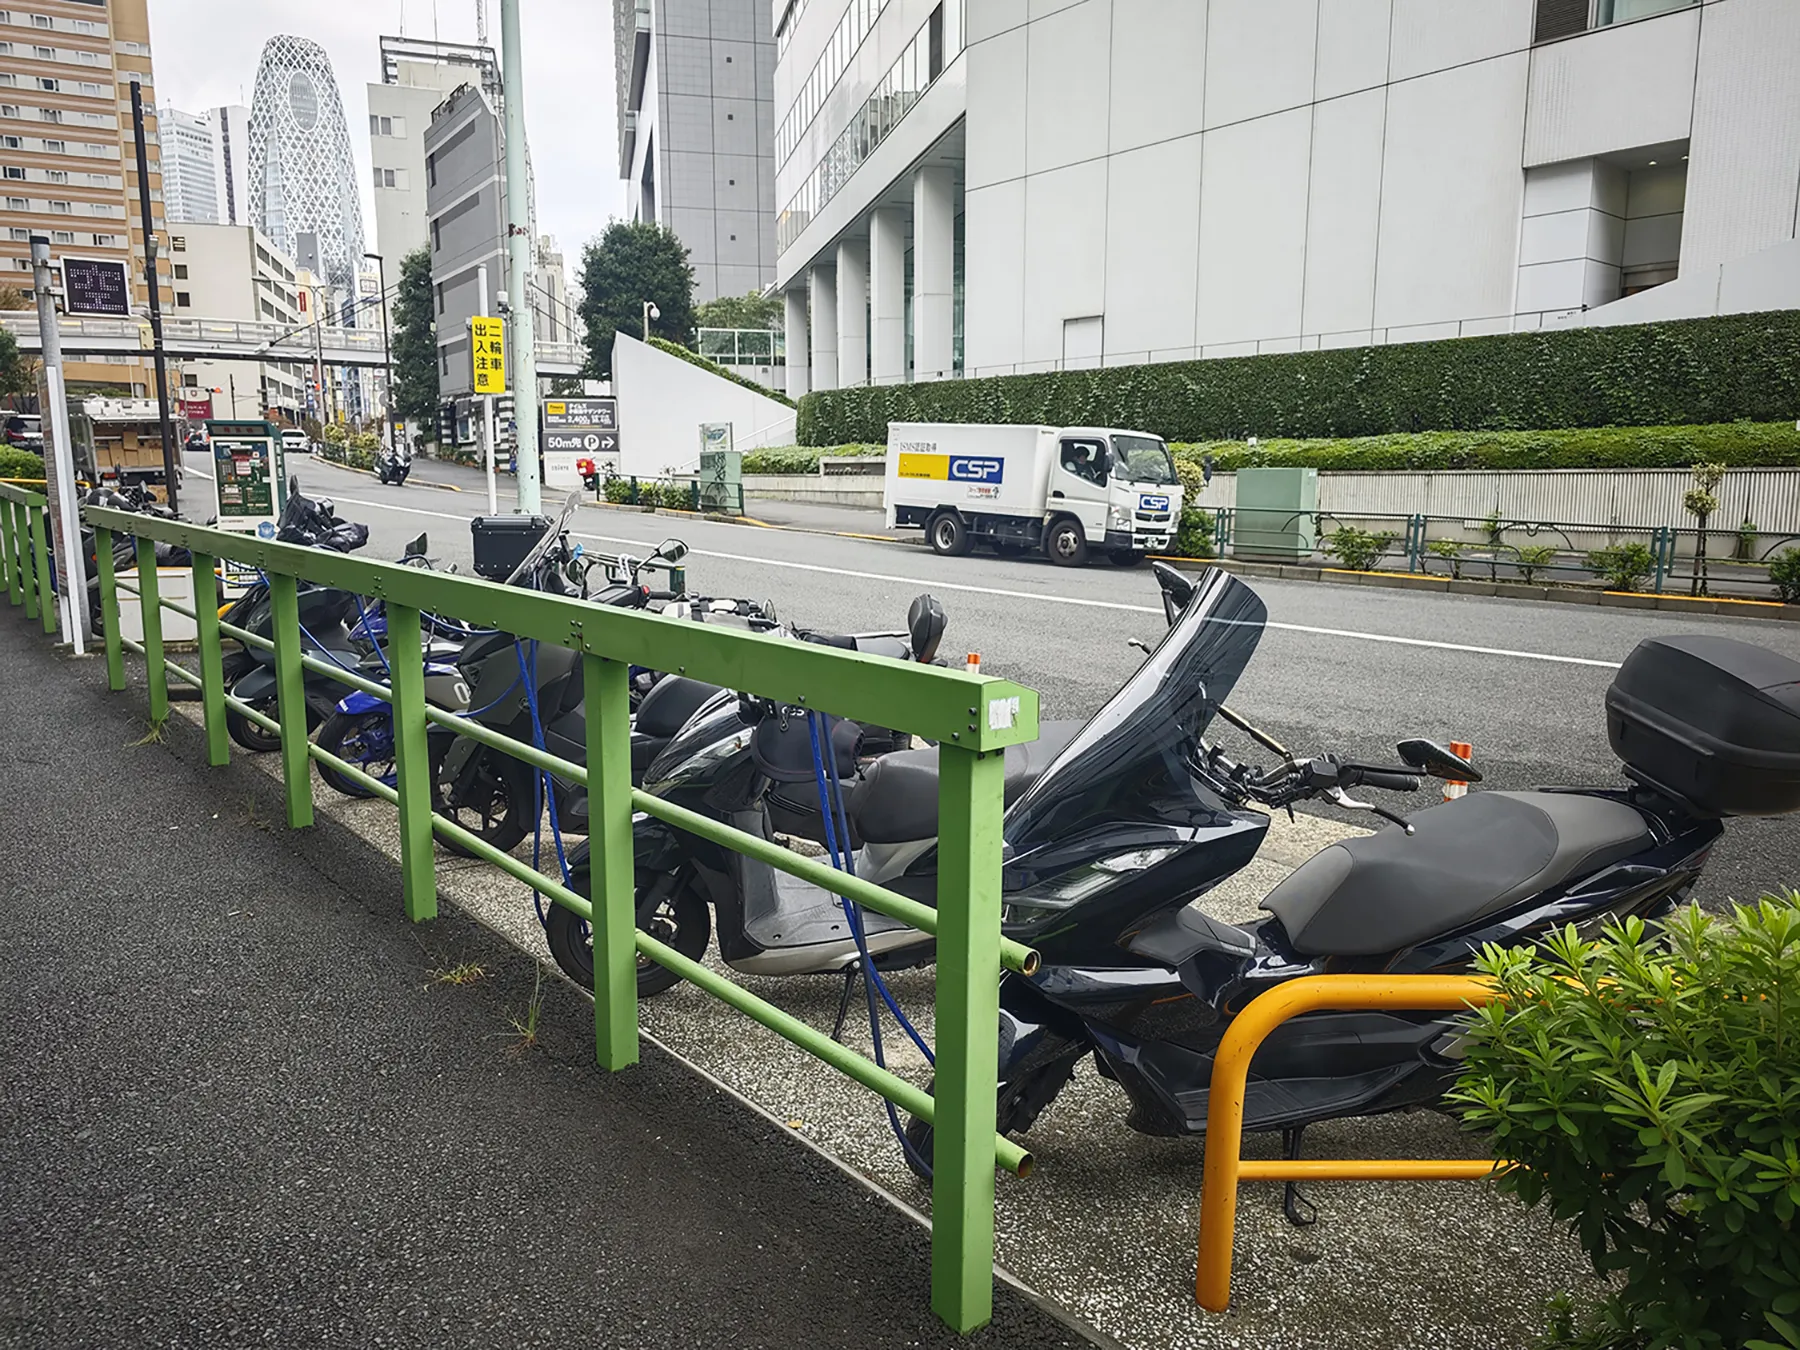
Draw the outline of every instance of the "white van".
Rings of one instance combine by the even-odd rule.
[[[1183,494],[1165,441],[1148,433],[1105,428],[1062,428],[1020,425],[890,423],[884,500],[889,528],[921,527],[935,552],[952,556],[966,554],[979,541],[1008,556],[1038,550],[1060,565],[1081,565],[1096,550],[1122,566],[1136,564],[1147,554],[1167,550],[1179,525]]]

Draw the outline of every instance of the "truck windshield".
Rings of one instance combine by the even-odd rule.
[[[1128,481],[1169,485],[1178,482],[1167,447],[1159,438],[1117,435],[1112,438],[1115,454],[1115,476]]]

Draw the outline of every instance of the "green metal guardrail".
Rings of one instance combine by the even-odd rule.
[[[300,829],[314,821],[309,757],[331,765],[399,807],[404,908],[415,922],[437,914],[433,833],[452,839],[588,920],[593,928],[596,1055],[602,1068],[622,1070],[638,1060],[637,953],[660,963],[908,1112],[935,1123],[932,1308],[957,1331],[972,1330],[991,1319],[995,1165],[1026,1176],[1031,1155],[994,1130],[1000,968],[1033,971],[1037,954],[1000,934],[1000,890],[1003,748],[1037,737],[1037,695],[1012,682],[575,601],[468,578],[286,545],[110,509],[86,507],[82,516],[96,528],[109,686],[125,689],[124,650],[144,656],[152,721],[167,717],[169,677],[200,687],[209,763],[228,762],[227,705],[280,736],[288,825]],[[628,671],[632,664],[684,674],[793,705],[912,732],[940,743],[938,908],[933,909],[631,788]],[[937,936],[936,1087],[933,1097],[635,927],[631,815],[640,810],[755,857]],[[583,768],[427,704],[424,693],[421,610],[582,652],[590,768]],[[426,728],[433,721],[589,788],[593,857],[591,895],[579,895],[433,812]],[[303,670],[333,677],[393,704],[397,783],[391,788],[307,741]],[[303,653],[296,595],[300,580],[350,590],[386,603],[392,688]],[[114,532],[189,548],[199,600],[192,611],[160,597],[155,568],[139,569],[136,589],[114,576]],[[216,561],[225,557],[263,569],[271,581],[273,641],[221,622],[212,602]],[[275,653],[279,717],[272,719],[231,698],[222,683],[222,634]],[[192,615],[198,628],[198,672],[166,660],[161,633],[161,609]],[[117,599],[123,590],[141,597],[143,642],[122,637]]]
[[[57,607],[54,603],[48,549],[48,499],[41,493],[0,482],[0,574],[11,606],[23,605],[28,618],[40,619],[45,634],[54,634],[57,627]]]

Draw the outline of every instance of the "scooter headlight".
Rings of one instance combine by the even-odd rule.
[[[752,734],[751,728],[741,728],[687,756],[671,767],[665,777],[652,780],[652,774],[663,767],[661,755],[645,776],[644,790],[654,795],[687,782],[710,775],[723,763],[742,753],[749,744]]]
[[[1065,910],[1132,875],[1148,869],[1179,851],[1180,845],[1158,845],[1116,853],[1077,866],[1006,899],[1007,921],[1022,921],[1050,912]]]

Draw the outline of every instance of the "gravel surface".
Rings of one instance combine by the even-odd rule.
[[[132,694],[108,696],[101,662],[53,655],[15,611],[0,610],[0,799],[7,803],[0,881],[7,921],[0,977],[0,1346],[50,1350],[136,1346],[517,1347],[1070,1347],[1088,1342],[1066,1322],[1010,1288],[997,1289],[995,1323],[971,1339],[953,1336],[929,1314],[928,1238],[916,1223],[653,1045],[628,1074],[595,1070],[588,1002],[454,906],[428,926],[403,922],[397,869],[328,806],[315,830],[290,833],[263,765],[207,770],[198,729],[177,716],[163,744],[143,744],[141,671]]]

